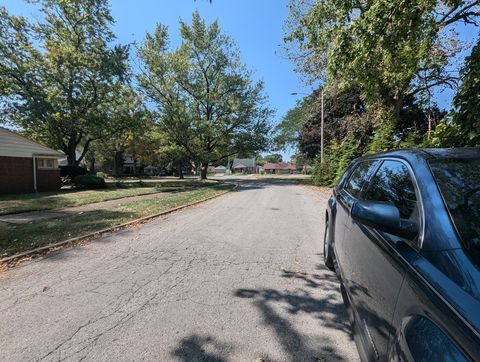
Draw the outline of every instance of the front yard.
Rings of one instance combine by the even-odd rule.
[[[183,206],[232,189],[233,185],[197,182],[178,185],[164,185],[159,188],[171,191],[162,197],[130,202],[126,204],[103,208],[92,211],[73,214],[65,214],[65,216],[48,219],[42,219],[26,224],[6,224],[0,226],[0,257],[4,257],[93,232],[124,223],[143,217],[159,213],[176,207]],[[81,191],[68,194],[74,196],[66,199],[74,205],[82,205],[76,202],[88,203],[85,200],[100,200],[98,194],[103,193],[110,195],[108,191]],[[27,199],[20,201],[30,201],[41,207],[40,200],[35,198]],[[110,190],[114,195],[126,195],[120,192],[125,190]],[[54,198],[60,195],[44,195],[47,199]],[[61,205],[66,205],[65,200],[61,200]],[[133,192],[134,188],[126,190]],[[80,201],[74,198],[81,197]]]
[[[174,191],[177,189],[194,188],[200,185],[213,185],[216,181],[200,181],[188,179],[182,180],[171,180],[151,182],[107,182],[107,187],[103,189],[93,190],[79,190],[52,192],[37,193],[14,195],[0,195],[0,215],[42,210],[79,206],[99,202],[123,198],[127,197]]]

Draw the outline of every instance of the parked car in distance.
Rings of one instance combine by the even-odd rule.
[[[341,282],[343,296],[351,317],[354,336],[361,359],[367,361],[480,361],[480,149],[420,149],[387,152],[360,158],[352,163],[335,187],[327,205],[324,245],[325,265],[336,272]]]

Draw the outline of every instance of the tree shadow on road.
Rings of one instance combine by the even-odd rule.
[[[203,335],[193,334],[183,338],[175,349],[171,354],[183,361],[222,362],[228,361],[222,356],[228,355],[226,353],[234,348],[231,345],[217,341],[214,337]]]
[[[337,343],[324,333],[326,329],[343,332],[351,337],[351,329],[348,316],[341,297],[339,284],[334,274],[329,272],[309,274],[283,270],[281,277],[300,280],[304,282],[303,287],[290,291],[281,291],[273,289],[237,289],[234,293],[236,297],[251,299],[252,303],[261,313],[264,323],[274,331],[290,361],[343,361],[345,357],[338,348]],[[324,332],[319,334],[314,338],[308,338],[300,333],[290,317],[286,316],[284,310],[288,314],[300,317],[304,313],[308,313],[318,320],[318,330]],[[321,296],[315,292],[316,288],[322,290]]]

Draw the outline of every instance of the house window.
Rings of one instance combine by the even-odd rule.
[[[37,164],[37,168],[40,169],[54,169],[55,167],[55,160],[53,159],[38,159],[36,160]]]

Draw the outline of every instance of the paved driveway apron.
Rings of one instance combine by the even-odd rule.
[[[100,239],[87,245],[62,251],[44,258],[25,263],[0,275],[0,361],[61,360],[253,361],[258,357],[268,361],[302,361],[359,360],[335,276],[324,268],[321,255],[325,204],[328,195],[306,187],[284,182],[251,181],[243,184],[238,191],[200,205]]]

